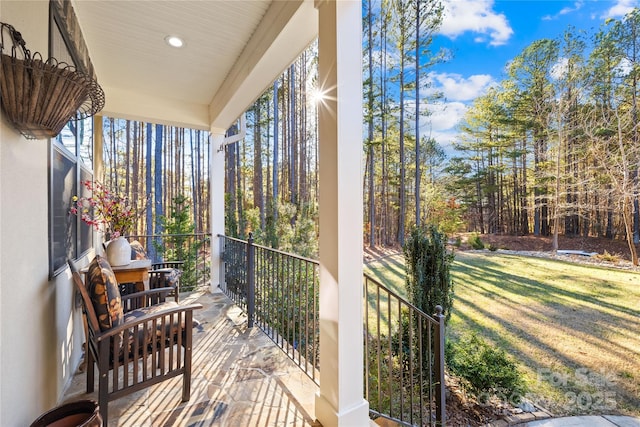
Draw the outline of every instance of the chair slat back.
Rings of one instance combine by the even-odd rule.
[[[79,273],[71,261],[68,261],[68,263],[72,272],[72,277],[77,290],[81,294],[83,302],[83,306],[85,314],[87,318],[88,324],[92,331],[96,332],[100,332],[100,329],[99,325],[93,304],[86,288]]]

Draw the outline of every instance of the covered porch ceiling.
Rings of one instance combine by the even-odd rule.
[[[101,114],[110,116],[205,130],[228,128],[318,34],[318,17],[313,0],[287,0],[111,1],[71,0],[99,81],[105,92],[106,104]],[[186,44],[181,48],[169,47],[164,38],[171,35],[179,36]]]

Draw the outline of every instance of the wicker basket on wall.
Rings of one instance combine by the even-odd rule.
[[[50,58],[45,61],[39,53],[31,54],[25,46],[25,42],[12,25],[1,23],[1,41],[0,95],[2,108],[8,119],[20,133],[29,139],[45,139],[57,136],[69,120],[75,117],[81,119],[94,115],[104,107],[104,92],[94,79],[70,65],[58,62],[55,58]]]

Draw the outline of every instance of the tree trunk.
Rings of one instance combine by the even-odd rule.
[[[416,48],[415,71],[416,112],[415,123],[415,198],[415,219],[416,227],[419,227],[421,222],[420,215],[420,9],[421,1],[416,1],[416,20],[415,24],[416,28]]]
[[[164,214],[163,205],[163,189],[162,185],[163,169],[162,155],[163,151],[163,125],[156,125],[155,130],[155,153],[154,158],[155,162],[154,167],[154,178],[155,186],[154,190],[155,220],[155,227],[154,234],[163,234],[163,225],[161,219]]]
[[[256,103],[254,111],[255,120],[254,123],[254,155],[253,164],[254,168],[253,173],[253,206],[258,208],[260,213],[260,227],[264,229],[265,220],[264,215],[263,181],[262,160],[262,146],[261,107],[262,97]]]
[[[373,104],[374,106],[373,83],[373,41],[371,0],[368,0],[368,11],[367,15],[368,25],[368,71],[369,77],[368,82],[368,90],[367,94],[368,100],[368,164],[368,209],[369,231],[369,247],[374,248],[376,243],[375,236],[375,204],[374,181],[374,174],[375,166],[373,142],[374,135]]]
[[[147,123],[146,130],[147,133],[146,138],[146,150],[145,169],[146,173],[145,177],[146,187],[146,192],[147,200],[150,201],[153,193],[152,190],[152,152],[152,143],[153,145],[152,134],[153,129],[151,123]],[[146,232],[147,236],[153,235],[153,225],[152,221],[153,217],[153,206],[149,206],[146,210]],[[148,236],[146,244],[147,249],[151,256],[153,253],[153,246],[151,238]]]
[[[279,131],[278,90],[278,82],[277,78],[274,82],[273,93],[273,107],[274,111],[273,128],[274,133],[273,154],[273,165],[272,169],[273,177],[272,181],[273,189],[272,204],[274,223],[277,223],[278,215],[278,193],[279,179],[278,181],[279,170],[278,166],[279,160],[279,145],[278,147]]]

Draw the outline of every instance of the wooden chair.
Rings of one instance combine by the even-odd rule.
[[[100,306],[93,294],[95,283],[83,284],[82,279],[72,262],[69,261],[75,287],[82,297],[85,320],[86,344],[87,393],[94,392],[95,364],[98,369],[98,402],[104,425],[108,425],[108,402],[179,375],[183,375],[182,401],[188,401],[190,397],[192,350],[193,310],[202,308],[201,304],[179,305],[175,302],[165,302],[165,298],[172,288],[161,288],[120,296],[117,283],[115,287],[116,298],[108,303],[109,315],[99,314],[105,308]],[[122,308],[122,319],[114,323],[112,327],[104,329],[105,322],[117,318],[115,311],[119,303]]]
[[[152,263],[151,269],[149,272],[149,285],[150,289],[165,288],[172,288],[169,296],[173,296],[176,302],[179,302],[180,283],[179,278],[182,273],[180,267],[184,264],[181,260],[174,262],[170,262]]]
[[[174,297],[175,301],[178,302],[179,298],[180,283],[179,279],[182,272],[184,261],[165,261],[161,262],[152,263],[149,273],[149,289],[168,287],[173,289],[170,295]],[[139,259],[149,259],[145,249],[137,239],[130,242],[132,250],[131,257],[132,260]]]

